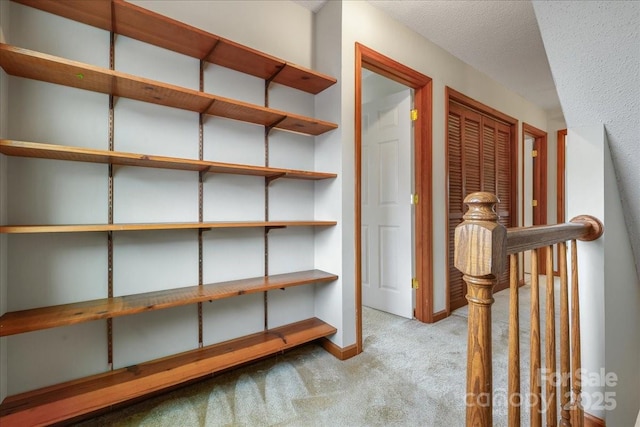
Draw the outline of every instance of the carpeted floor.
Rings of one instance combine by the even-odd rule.
[[[84,426],[362,426],[463,426],[465,417],[466,351],[467,323],[466,308],[458,310],[451,316],[435,324],[429,325],[366,308],[363,312],[364,353],[345,361],[339,361],[316,345],[309,345],[269,359],[83,422]],[[496,397],[494,403],[494,426],[506,426],[507,347],[508,331],[508,290],[495,295],[496,302],[493,309],[493,378]],[[521,288],[521,348],[522,390],[528,390],[529,318],[529,285]],[[524,426],[528,417],[527,407],[522,407]]]

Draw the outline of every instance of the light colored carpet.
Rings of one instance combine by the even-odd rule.
[[[458,310],[451,316],[435,324],[429,325],[366,308],[363,312],[364,353],[345,361],[339,361],[316,345],[308,345],[278,356],[148,400],[81,423],[87,426],[377,426],[464,426],[465,408],[467,313],[466,308]],[[493,326],[493,378],[496,395],[494,406],[494,426],[506,426],[506,411],[508,316],[508,290],[495,295]],[[522,390],[528,390],[529,320],[529,285],[521,288],[521,367],[523,375]],[[522,410],[523,425],[528,425],[528,411],[525,404]]]

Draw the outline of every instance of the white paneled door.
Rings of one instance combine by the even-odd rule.
[[[409,89],[362,105],[362,286],[362,299],[363,305],[408,318],[413,318],[413,291],[411,285],[413,257],[412,244],[412,208],[410,195],[412,191],[411,106],[411,95]]]

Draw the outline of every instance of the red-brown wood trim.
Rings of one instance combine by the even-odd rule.
[[[433,322],[434,323],[444,319],[449,316],[449,312],[445,309],[433,314],[432,320]]]
[[[451,102],[458,103],[503,122],[509,126],[510,130],[510,144],[512,148],[512,165],[518,165],[517,133],[519,121],[515,118],[501,112],[457,91],[449,86],[445,86],[445,113],[444,118],[445,140],[445,199],[448,205],[449,195],[449,190],[448,186],[449,178],[449,154],[448,127],[449,111]],[[518,168],[514,167],[511,171],[511,189],[512,189],[510,210],[513,221],[518,222]],[[447,262],[445,274],[445,279],[446,289],[445,288],[446,317],[451,314],[449,280],[449,266]],[[445,236],[445,252],[448,260],[449,246],[454,243],[449,241],[449,235],[448,231],[449,223],[449,209],[447,205],[445,209],[445,222],[447,229]]]
[[[416,317],[420,322],[433,323],[433,258],[432,254],[433,242],[433,227],[432,164],[432,88],[431,79],[424,77],[429,80],[422,79],[413,83],[418,87],[414,87],[415,96],[414,105],[419,112],[419,116],[414,125],[414,157],[415,191],[419,196],[419,202],[415,207],[415,256],[416,274],[420,285],[416,292]]]
[[[446,229],[444,241],[445,255],[447,258],[447,262],[445,266],[445,313],[447,318],[451,314],[450,293],[450,285],[449,265],[448,263],[450,246],[449,239],[449,184],[449,178],[450,174],[449,165],[449,130],[448,132],[450,110],[451,102],[450,102],[452,94],[455,96],[459,92],[451,93],[455,91],[447,86],[445,89],[445,110],[444,119],[445,153],[445,201],[446,205],[445,212],[445,227]]]
[[[564,209],[565,197],[565,147],[566,143],[567,129],[557,130],[557,223],[559,224],[565,222],[565,213]]]
[[[418,119],[414,123],[415,190],[420,200],[416,206],[415,217],[415,245],[416,276],[420,284],[419,288],[416,292],[415,316],[419,321],[433,323],[433,288],[432,257],[433,239],[432,204],[432,79],[357,42],[355,48],[355,178],[355,275],[356,309],[356,337],[357,354],[362,351],[361,236],[361,120],[362,81],[361,73],[364,68],[414,89],[414,98],[415,106],[419,111]]]
[[[355,344],[345,347],[340,347],[327,338],[320,339],[320,343],[324,349],[335,357],[340,360],[346,360],[359,354],[362,351],[358,351],[358,346]]]
[[[584,415],[584,427],[606,427],[606,422],[602,419],[585,412]]]
[[[361,207],[362,193],[361,187],[362,155],[362,72],[363,59],[362,46],[356,42],[355,49],[355,64],[354,68],[355,72],[355,113],[354,122],[355,144],[354,149],[355,169],[354,173],[355,191],[354,211],[355,211],[354,223],[355,241],[355,285],[354,283],[356,298],[355,304],[356,322],[356,354],[360,354],[363,350],[362,323],[362,253],[361,244],[362,240],[361,219],[362,205]]]
[[[521,136],[520,153],[522,154],[520,158],[520,174],[521,190],[522,198],[520,207],[519,224],[521,226],[525,226],[525,164],[525,137],[523,132]],[[520,264],[524,267],[524,263]]]
[[[447,86],[445,90],[448,98],[450,101],[454,101],[476,110],[487,115],[511,125],[515,125],[519,122],[517,119],[501,112],[474,99],[452,88]]]
[[[547,168],[547,132],[523,122],[522,137],[522,183],[523,187],[522,192],[523,196],[522,201],[522,224],[524,224],[525,209],[529,206],[524,199],[524,187],[525,183],[524,168],[524,160],[527,153],[524,152],[525,142],[526,135],[528,135],[534,138],[533,148],[538,151],[537,157],[533,159],[532,178],[532,198],[538,201],[537,209],[533,209],[532,220],[532,225],[543,225],[547,224]],[[539,248],[538,253],[539,259],[546,259],[546,248]],[[546,263],[539,263],[539,274],[546,274]]]
[[[534,182],[533,197],[538,199],[537,214],[534,218],[533,225],[543,225],[547,223],[547,157],[547,134],[548,133],[523,122],[522,141],[522,147],[524,147],[524,142],[526,135],[532,136],[535,140],[535,146],[538,151],[538,155],[534,161]],[[523,159],[525,154],[523,151]],[[522,170],[524,175],[524,167]],[[523,186],[524,184],[524,176],[523,178]]]

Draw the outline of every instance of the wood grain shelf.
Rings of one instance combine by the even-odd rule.
[[[0,423],[3,427],[33,425],[48,425],[88,413],[201,377],[292,348],[336,333],[336,328],[316,318],[313,318],[195,350],[164,358],[24,393],[6,398],[0,406]]]
[[[93,0],[89,1],[67,0],[13,0],[19,3],[138,40],[195,58],[209,62],[310,93],[316,94],[336,83],[335,78],[296,65],[277,58],[143,8],[121,0]]]
[[[336,124],[218,96],[94,66],[53,56],[5,44],[0,44],[0,65],[8,74],[12,75],[136,100],[245,122],[308,135],[316,136],[337,128]]]
[[[87,232],[122,231],[176,230],[195,229],[200,229],[204,230],[213,229],[242,228],[254,228],[258,227],[277,228],[283,228],[293,226],[333,226],[338,223],[335,221],[246,221],[242,222],[226,221],[217,221],[215,222],[144,223],[98,224],[70,224],[48,225],[8,225],[0,226],[0,233],[11,234],[52,233]]]
[[[103,319],[123,316],[214,300],[308,284],[335,281],[339,276],[319,270],[311,270],[270,276],[266,276],[194,286],[109,298],[4,313],[0,318],[0,337]]]
[[[0,153],[11,156],[108,164],[130,166],[169,169],[210,173],[233,174],[274,178],[282,178],[312,180],[335,178],[337,174],[276,168],[188,159],[158,156],[75,147],[0,139]]]

